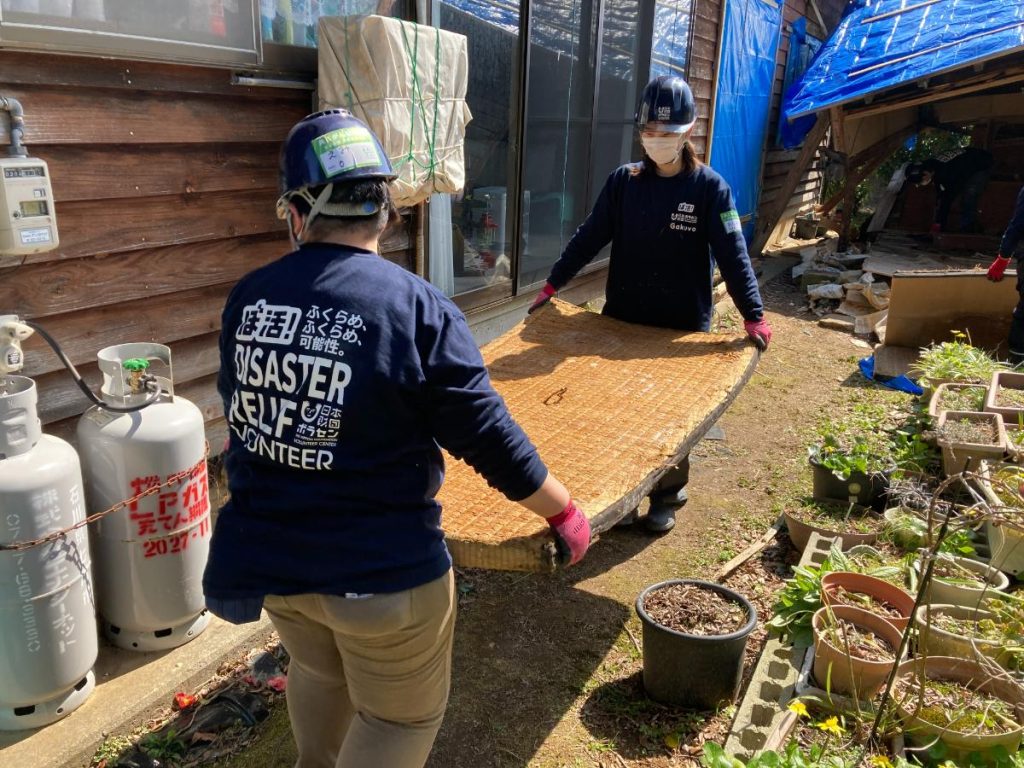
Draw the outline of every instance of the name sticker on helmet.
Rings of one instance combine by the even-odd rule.
[[[722,222],[727,233],[737,233],[742,231],[742,225],[737,210],[731,209],[721,213],[720,216]]]
[[[312,143],[313,149],[326,175],[333,176],[355,168],[382,165],[383,161],[378,151],[372,135],[368,130],[360,126],[354,126],[336,130],[314,139]]]

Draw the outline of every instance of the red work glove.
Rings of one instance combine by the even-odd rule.
[[[552,297],[558,292],[550,283],[546,283],[545,285],[538,294],[533,303],[528,310],[528,314],[531,314],[538,309],[549,302]]]
[[[988,268],[987,275],[988,279],[997,282],[1001,281],[1004,277],[1004,273],[1011,260],[999,254]]]
[[[744,328],[749,338],[761,352],[766,350],[771,339],[772,333],[771,328],[765,319],[757,321],[744,321]]]
[[[571,565],[581,560],[589,547],[591,535],[589,521],[574,501],[570,500],[562,512],[552,517],[546,518],[555,535],[560,560],[563,565]]]
[[[940,234],[942,230],[942,226],[937,222],[930,225],[930,234],[935,235]]]

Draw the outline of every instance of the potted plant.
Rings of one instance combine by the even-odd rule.
[[[882,525],[882,518],[871,510],[853,503],[804,499],[802,504],[796,508],[785,508],[783,514],[791,540],[796,548],[802,552],[806,546],[811,534],[817,531],[821,536],[840,538],[843,550],[858,544],[871,544],[876,540]]]
[[[979,654],[992,658],[998,664],[1006,666],[1013,654],[1007,645],[1005,627],[994,612],[979,608],[939,604],[920,605],[914,615],[914,622],[918,632],[918,653],[929,656],[946,656],[969,659],[977,658]]]
[[[1011,424],[1017,424],[1019,419],[1024,415],[1024,372],[1001,370],[993,373],[983,410],[1000,414],[1004,422]]]
[[[997,747],[1004,747],[1012,756],[1020,746],[1024,711],[1024,692],[1019,685],[1002,677],[995,676],[976,660],[936,656],[927,656],[904,661],[900,666],[894,690],[894,701],[908,738],[917,744],[929,745],[938,740],[944,743],[954,764],[966,764],[977,756],[983,759]]]
[[[1004,591],[1009,587],[1009,581],[1005,574],[980,561],[939,552],[936,558],[926,597],[928,603],[959,605],[974,609],[980,605],[981,601],[995,592]],[[921,560],[915,560],[913,573],[915,577],[923,572]],[[916,592],[916,583],[911,585],[912,591]]]
[[[981,471],[978,486],[989,505],[989,513],[986,517],[985,525],[991,556],[990,563],[993,567],[1012,575],[1024,572],[1024,468],[1008,465],[984,465]]]
[[[910,366],[910,374],[917,379],[925,391],[925,396],[928,400],[939,385],[946,382],[972,383],[988,385],[994,372],[1007,369],[1007,365],[992,358],[987,352],[970,344],[970,338],[965,334],[955,330],[953,340],[932,345],[922,349],[917,361]]]
[[[915,552],[930,541],[928,523],[918,511],[902,506],[887,509],[883,514],[884,520],[882,538],[906,552]],[[969,557],[976,554],[974,531],[965,524],[963,525],[951,524],[944,539],[940,544],[940,551]],[[931,535],[936,535],[941,521],[935,520],[931,527]]]
[[[636,610],[642,623],[643,681],[645,689],[651,698],[662,703],[703,710],[713,709],[735,698],[741,681],[745,648],[748,637],[756,626],[757,616],[754,606],[743,596],[721,585],[697,580],[675,579],[654,584],[642,591],[636,600]]]
[[[883,497],[888,486],[887,473],[894,469],[895,465],[889,454],[888,445],[881,445],[876,436],[856,435],[842,441],[836,434],[826,434],[820,442],[809,449],[809,463],[812,469],[813,498],[821,500],[853,500],[865,507],[878,503]]]
[[[943,470],[946,475],[977,471],[983,459],[1000,459],[1005,452],[1006,438],[1002,421],[998,414],[961,411],[946,411],[939,415],[937,427],[937,439],[942,450]]]
[[[902,632],[909,623],[915,599],[904,590],[886,581],[866,574],[847,571],[834,571],[821,577],[821,594],[822,604],[826,606],[852,605],[882,617]]]
[[[889,675],[896,661],[896,654],[901,644],[902,632],[882,617],[857,607],[846,605],[822,606],[814,615],[812,622],[814,634],[814,676],[820,686],[831,692],[852,695],[856,698],[866,700],[878,691]]]
[[[928,413],[933,420],[938,418],[940,411],[962,411],[981,412],[986,410],[985,405],[989,389],[986,385],[954,382],[947,382],[937,386],[929,402]]]

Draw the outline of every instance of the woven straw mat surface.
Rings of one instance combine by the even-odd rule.
[[[669,466],[679,447],[698,430],[707,428],[706,418],[729,403],[752,372],[757,352],[741,335],[690,333],[625,323],[555,300],[481,350],[493,384],[535,445],[550,471],[566,485],[586,514],[592,518],[637,488],[653,471]],[[447,473],[438,499],[443,505],[443,525],[457,565],[516,570],[548,570],[554,566],[552,538],[543,519],[493,490],[466,464],[446,455]]]

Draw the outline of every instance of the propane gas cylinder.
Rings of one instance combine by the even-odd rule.
[[[33,542],[84,521],[85,509],[80,463],[74,449],[62,439],[42,434],[36,407],[37,397],[34,381],[20,376],[0,376],[0,730],[19,730],[47,725],[67,715],[85,701],[94,686],[93,668],[98,652],[97,632],[90,574],[90,555],[84,526],[46,543],[10,549],[3,548]]]
[[[209,548],[211,528],[203,415],[193,403],[173,393],[170,348],[159,344],[134,343],[108,347],[97,353],[103,380],[101,395],[107,404],[125,408],[152,400],[151,405],[130,413],[118,413],[95,405],[81,417],[77,429],[90,513],[114,507],[124,500],[134,500],[91,525],[97,605],[105,635],[120,648],[143,651],[173,649],[197,636],[209,623],[201,583]]]

